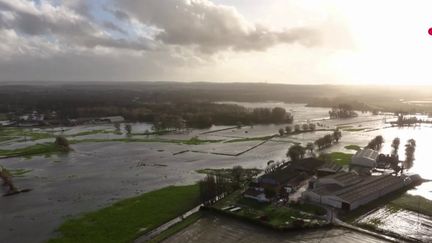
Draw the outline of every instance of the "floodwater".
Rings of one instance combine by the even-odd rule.
[[[120,142],[80,143],[72,145],[74,151],[66,155],[54,155],[50,157],[36,156],[29,159],[17,158],[0,160],[0,164],[10,169],[27,169],[32,171],[24,176],[14,178],[15,184],[22,188],[32,188],[33,191],[11,197],[0,197],[0,242],[42,242],[54,236],[55,230],[65,219],[109,205],[119,200],[174,184],[191,184],[203,177],[194,170],[208,168],[227,168],[237,165],[250,168],[264,168],[268,160],[286,160],[286,150],[295,142],[305,143],[313,141],[331,131],[317,131],[273,139],[262,144],[260,140],[231,143],[211,143],[199,145],[188,145],[165,143],[124,143]],[[416,159],[413,167],[408,171],[418,173],[424,178],[432,179],[432,168],[427,156],[428,139],[432,134],[432,127],[390,128],[384,122],[395,117],[380,115],[362,114],[358,117],[344,120],[320,120],[328,115],[328,108],[310,108],[300,104],[270,103],[270,107],[281,106],[293,112],[296,121],[300,123],[306,120],[318,120],[323,124],[322,128],[331,129],[340,126],[366,130],[362,131],[344,131],[341,142],[326,151],[352,152],[343,147],[354,143],[364,147],[375,135],[383,135],[386,141],[383,151],[388,151],[392,139],[397,136],[401,138],[400,157],[404,158],[404,146],[406,139],[413,138],[417,140]],[[183,133],[176,133],[159,136],[166,139],[188,139],[197,135],[200,139],[227,140],[272,135],[277,133],[279,128],[284,128],[285,124],[269,125],[246,126],[239,129],[234,128],[223,130],[227,126],[217,126],[204,130],[194,130]],[[113,125],[94,125],[66,128],[64,132],[70,135],[85,131],[114,129]],[[10,149],[53,140],[53,139],[35,141],[0,143],[0,149]],[[408,193],[418,194],[431,199],[432,183],[425,183]],[[75,137],[73,139],[98,138],[114,138],[125,135],[103,134],[94,134]],[[136,123],[132,129],[134,133],[140,133],[150,129],[152,125]],[[352,240],[345,238],[338,242],[354,242],[363,238],[354,234]],[[298,235],[296,240],[307,239],[308,235]],[[269,103],[255,104],[255,106],[269,107]],[[346,235],[337,228],[335,235]],[[54,132],[62,132],[58,128]],[[252,103],[247,107],[254,107]]]
[[[425,215],[404,210],[398,210],[396,213],[394,210],[387,207],[383,207],[368,214],[358,219],[357,222],[362,223],[370,223],[378,220],[380,222],[376,226],[380,229],[391,231],[403,236],[411,238],[420,240],[424,242],[432,242],[432,235],[431,231],[432,225],[432,218]]]
[[[364,234],[341,228],[336,228],[312,230],[296,232],[278,232],[224,217],[207,216],[202,218],[190,226],[164,241],[167,243],[185,242],[192,243],[202,243],[200,242],[217,243],[222,242],[227,243],[248,242],[252,243],[259,242],[296,242],[313,243],[317,242],[338,243],[343,243],[347,242],[354,243],[371,243],[386,242],[383,240]]]

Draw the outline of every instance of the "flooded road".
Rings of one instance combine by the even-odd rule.
[[[207,216],[202,218],[195,223],[163,242],[174,243],[180,242],[197,243],[205,242],[210,243],[220,243],[218,242],[230,243],[251,242],[249,243],[268,242],[293,242],[316,243],[320,242],[335,243],[371,243],[386,242],[380,239],[368,235],[341,228],[332,228],[292,232],[279,232],[248,224],[239,221],[224,217]]]

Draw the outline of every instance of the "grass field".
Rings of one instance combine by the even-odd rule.
[[[58,146],[53,143],[46,143],[44,144],[38,144],[30,146],[24,148],[20,148],[12,150],[0,150],[0,157],[17,157],[24,156],[43,155],[47,155],[55,153],[64,152],[63,148]]]
[[[361,147],[357,145],[347,145],[349,146],[345,146],[344,148],[350,150],[358,151],[361,150]]]
[[[339,152],[333,152],[329,154],[330,156],[331,161],[332,161],[338,164],[343,166],[344,165],[348,165],[350,162],[353,155],[354,154],[350,154]]]
[[[57,230],[63,235],[47,242],[51,243],[58,243],[62,242],[73,243],[77,242],[84,243],[111,243],[131,242],[140,235],[151,230],[193,208],[199,204],[199,187],[196,185],[188,186],[172,186],[147,193],[140,196],[120,201],[111,206],[84,215],[78,218],[68,220]]]

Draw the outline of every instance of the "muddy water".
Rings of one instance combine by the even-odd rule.
[[[223,217],[206,216],[190,226],[165,241],[167,243],[185,242],[196,243],[206,242],[211,243],[217,243],[221,242],[228,243],[246,242],[250,243],[259,242],[306,242],[311,243],[313,242],[342,243],[348,242],[353,243],[369,243],[386,242],[381,239],[374,238],[374,237],[345,229],[337,228],[326,229],[284,233],[269,230]]]

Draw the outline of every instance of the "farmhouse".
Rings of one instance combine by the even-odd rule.
[[[356,166],[370,168],[375,168],[377,165],[377,159],[379,155],[380,154],[376,151],[371,149],[365,149],[363,150],[359,150],[352,158],[352,160],[350,165],[351,167]]]
[[[352,172],[342,172],[336,174],[318,179],[313,186],[313,189],[303,192],[302,196],[304,200],[326,205],[345,210],[352,210],[357,208],[390,193],[411,185],[419,181],[420,177],[417,175],[406,176],[408,175],[396,176],[389,175],[371,176],[361,176]]]

